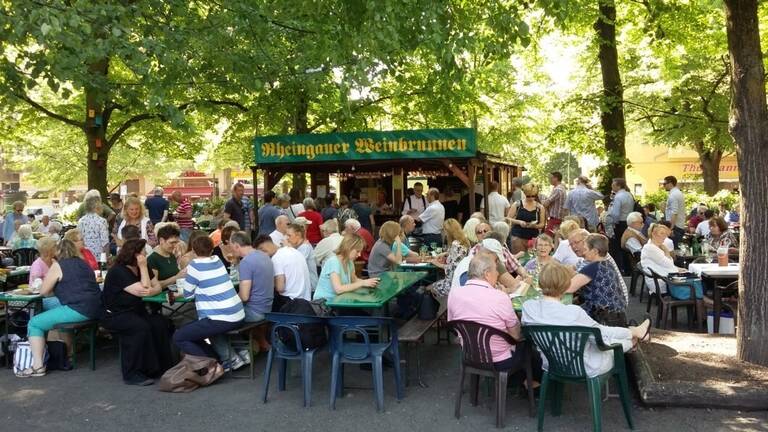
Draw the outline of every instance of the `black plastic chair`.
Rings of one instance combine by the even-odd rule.
[[[634,254],[628,251],[625,251],[627,256],[627,262],[631,263],[631,281],[630,285],[629,290],[630,295],[635,296],[637,282],[638,280],[643,281],[644,274],[641,266],[640,265],[640,252],[634,253]],[[642,302],[643,289],[641,284],[640,295],[640,302]]]
[[[664,276],[658,274],[651,269],[647,269],[655,285],[656,292],[652,294],[649,300],[649,307],[652,299],[655,298],[657,303],[657,327],[666,329],[670,312],[671,312],[673,321],[677,324],[677,309],[685,306],[688,310],[687,316],[689,329],[693,329],[693,317],[692,310],[694,311],[699,322],[699,327],[705,325],[704,316],[704,304],[703,299],[697,299],[695,287],[692,281],[675,282]],[[686,286],[690,288],[690,296],[688,300],[679,300],[672,297],[669,293],[669,287],[673,285]],[[668,292],[663,294],[661,291],[660,281],[666,284]]]
[[[507,333],[498,329],[472,321],[458,320],[448,321],[449,329],[453,330],[462,340],[462,360],[460,370],[459,388],[457,393],[455,405],[455,417],[460,420],[461,414],[461,401],[464,383],[465,375],[470,373],[471,383],[471,403],[474,407],[478,404],[479,382],[479,376],[492,377],[496,384],[496,428],[504,428],[506,412],[506,399],[508,376],[524,368],[526,373],[526,382],[528,390],[529,414],[533,418],[535,410],[535,402],[533,390],[533,380],[531,356],[531,350],[526,348],[526,356],[523,363],[518,369],[506,370],[498,370],[494,368],[490,342],[492,336],[500,337],[511,345],[518,345],[520,350],[524,341],[517,341]]]
[[[268,354],[264,380],[263,403],[267,402],[269,386],[273,361],[277,358],[279,362],[278,391],[285,391],[288,360],[300,360],[302,365],[302,379],[304,398],[304,406],[308,408],[311,404],[311,395],[312,375],[314,354],[324,346],[310,349],[305,349],[302,345],[299,325],[326,325],[326,320],[321,317],[303,315],[279,313],[267,313],[265,319],[274,323],[270,334],[271,348]],[[293,346],[285,343],[279,336],[280,330],[289,332],[292,336]],[[256,360],[252,358],[252,362]]]
[[[377,317],[331,317],[326,319],[331,332],[330,345],[332,360],[331,390],[330,405],[331,409],[335,409],[336,398],[342,394],[343,386],[343,364],[372,364],[374,392],[378,411],[382,411],[384,407],[383,376],[383,357],[385,353],[389,352],[392,358],[396,387],[396,396],[398,401],[402,399],[403,390],[402,385],[398,341],[397,326],[391,318]],[[389,342],[371,343],[367,327],[379,327],[387,325],[390,338]],[[352,334],[364,342],[355,342],[345,339],[346,334]]]
[[[21,248],[13,251],[12,254],[13,259],[16,266],[30,266],[39,255],[39,252],[34,248]]]

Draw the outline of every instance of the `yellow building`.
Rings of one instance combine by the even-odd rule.
[[[627,169],[627,183],[633,193],[638,196],[654,192],[662,187],[664,177],[671,175],[675,176],[684,187],[702,187],[703,183],[698,155],[695,151],[685,148],[667,148],[645,144],[642,139],[628,138],[626,145],[627,157],[631,164]],[[722,157],[719,171],[721,188],[730,188],[738,186],[738,166],[735,154]]]

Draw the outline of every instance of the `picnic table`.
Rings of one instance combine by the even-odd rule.
[[[177,313],[181,312],[183,308],[186,309],[185,304],[194,303],[194,297],[183,297],[180,293],[176,293],[174,297],[174,304],[178,303],[180,306],[173,308],[168,299],[169,290],[164,290],[155,295],[143,297],[142,299],[145,303],[156,304],[160,304],[162,308],[169,311],[168,317],[171,318]]]
[[[512,297],[511,299],[515,312],[520,313],[522,312],[522,304],[529,300],[538,298],[541,294],[534,289],[529,287],[524,296]],[[560,301],[565,305],[571,305],[573,302],[573,293],[564,293]]]
[[[700,276],[702,280],[703,288],[707,291],[711,290],[713,297],[713,333],[719,333],[720,313],[722,309],[722,292],[729,282],[738,280],[740,265],[737,263],[731,263],[727,266],[721,266],[716,263],[702,263],[700,264],[690,264],[688,268],[690,272],[694,273]],[[725,281],[725,284],[716,283],[719,281]]]
[[[0,271],[0,285],[7,289],[8,280],[19,279],[24,279],[26,284],[30,271],[30,266],[21,266],[16,268],[9,271]]]
[[[33,310],[38,308],[39,304],[41,308],[43,296],[39,294],[21,295],[9,292],[0,293],[0,302],[5,304],[5,310],[4,329],[3,333],[5,337],[2,346],[0,346],[4,353],[4,357],[7,365],[10,366],[9,357],[10,354],[7,348],[9,346],[10,318],[10,313],[11,309],[18,311],[28,309]]]
[[[362,308],[375,309],[384,308],[390,300],[423,279],[427,277],[428,272],[386,272],[379,275],[380,280],[377,288],[363,288],[341,294],[326,303],[329,307],[340,308]]]

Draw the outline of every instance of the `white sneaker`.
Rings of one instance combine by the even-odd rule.
[[[242,359],[237,355],[235,355],[230,361],[231,370],[237,370],[241,368],[246,365],[245,361]]]
[[[244,349],[237,352],[237,355],[241,358],[245,365],[247,365],[251,363],[251,359],[250,352],[246,349]]]

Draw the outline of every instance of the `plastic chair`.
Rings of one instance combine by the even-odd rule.
[[[323,347],[306,349],[302,346],[299,325],[314,324],[326,325],[326,320],[321,317],[303,315],[279,313],[267,313],[265,319],[274,323],[270,333],[271,347],[267,357],[262,403],[267,403],[268,392],[273,361],[277,358],[279,362],[278,391],[285,391],[288,360],[300,360],[302,367],[302,378],[304,407],[309,407],[311,403],[311,391],[314,354]],[[293,347],[286,344],[280,337],[278,332],[281,328],[293,334]]]
[[[629,294],[634,296],[636,291],[637,280],[644,281],[643,277],[644,273],[640,264],[640,253],[632,253],[625,250],[627,257],[628,262],[631,263],[631,281],[629,289]],[[642,302],[642,298],[643,290],[641,285],[640,294],[640,302]]]
[[[372,364],[374,392],[378,411],[382,411],[384,407],[383,364],[383,356],[387,351],[391,354],[395,377],[397,401],[401,400],[403,391],[402,387],[397,327],[395,323],[391,318],[377,317],[330,317],[327,321],[331,332],[330,345],[332,360],[331,391],[330,408],[335,409],[336,398],[342,394],[343,386],[343,364]],[[371,343],[369,332],[365,327],[388,326],[390,342]],[[345,339],[346,334],[354,334],[364,342],[355,342]]]
[[[30,266],[39,255],[39,252],[34,248],[21,248],[13,251],[12,254],[13,259],[16,266]]]
[[[496,385],[496,428],[503,428],[506,414],[506,399],[508,376],[524,368],[526,373],[527,390],[529,403],[529,415],[533,417],[535,409],[535,401],[533,389],[533,377],[530,350],[526,350],[525,360],[520,368],[509,370],[498,370],[494,368],[490,343],[493,336],[500,337],[511,345],[517,345],[522,348],[523,341],[517,341],[507,333],[492,327],[471,321],[456,320],[448,322],[448,326],[462,339],[462,358],[459,385],[455,405],[455,418],[460,419],[461,401],[465,376],[470,373],[471,379],[471,402],[473,406],[478,405],[479,377],[482,376],[494,378]]]
[[[652,295],[657,301],[657,324],[658,328],[666,329],[670,312],[671,311],[673,320],[677,325],[677,309],[680,307],[685,307],[689,309],[687,316],[689,328],[693,329],[693,315],[689,310],[694,308],[700,326],[706,325],[704,318],[704,304],[703,299],[697,299],[695,287],[693,283],[688,281],[680,282],[671,281],[668,277],[662,276],[650,269],[648,271],[654,283],[656,290]],[[679,300],[670,296],[669,293],[663,294],[660,288],[660,281],[663,281],[668,287],[672,285],[684,285],[689,287],[690,291],[690,295],[688,300]]]
[[[559,416],[561,412],[563,387],[564,383],[587,383],[593,421],[593,431],[598,432],[602,430],[601,405],[601,385],[613,376],[618,380],[620,398],[627,423],[630,429],[634,428],[631,416],[631,404],[628,380],[622,345],[618,344],[608,345],[604,343],[599,329],[588,327],[531,325],[523,327],[523,332],[527,339],[532,340],[539,350],[548,359],[548,371],[544,371],[538,408],[538,431],[542,432],[545,410],[545,403],[550,384],[552,388],[553,398],[551,407],[553,416]],[[588,377],[584,362],[584,354],[587,343],[592,338],[601,351],[614,351],[614,366],[610,371],[595,377]]]

